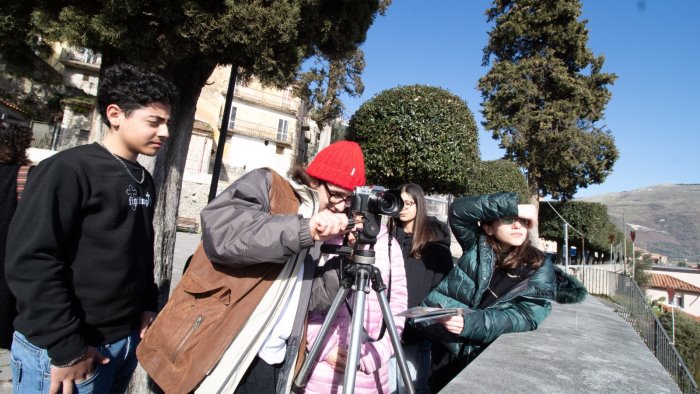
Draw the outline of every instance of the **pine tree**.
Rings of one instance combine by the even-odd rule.
[[[491,64],[491,68],[480,80],[478,85],[483,97],[484,126],[505,150],[505,158],[514,161],[526,171],[531,202],[536,205],[540,196],[550,195],[563,200],[572,198],[578,189],[603,182],[610,173],[618,155],[612,135],[601,123],[604,110],[611,97],[607,86],[613,83],[617,76],[602,72],[604,56],[596,56],[587,48],[588,34],[585,20],[579,20],[582,6],[578,0],[495,0],[486,14],[489,22],[495,22],[484,51],[483,66]]]

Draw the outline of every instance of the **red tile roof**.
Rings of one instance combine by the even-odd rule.
[[[650,283],[650,287],[663,289],[672,288],[678,291],[682,291],[688,293],[693,293],[700,294],[700,287],[691,284],[676,278],[668,275],[650,272],[651,279]]]

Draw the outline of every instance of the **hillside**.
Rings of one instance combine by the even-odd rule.
[[[700,262],[700,184],[686,184],[672,185],[668,184],[652,186],[635,190],[616,193],[609,193],[580,199],[581,201],[598,202],[605,204],[608,208],[610,219],[618,228],[622,227],[623,217],[628,226],[625,232],[629,237],[629,232],[633,227],[636,231],[636,240],[635,244],[651,252],[658,253],[668,256],[672,260],[682,260],[686,259],[690,262]]]

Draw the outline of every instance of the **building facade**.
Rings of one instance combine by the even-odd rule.
[[[294,96],[291,87],[280,89],[264,86],[258,81],[253,79],[249,81],[237,80],[229,115],[225,124],[227,128],[225,145],[223,147],[223,164],[221,180],[225,182],[232,182],[242,174],[254,168],[269,167],[283,175],[298,161],[300,147],[306,139],[299,136],[306,130],[302,128],[305,113],[302,100]],[[200,96],[195,116],[197,121],[208,125],[212,130],[212,143],[211,156],[202,155],[202,142],[191,142],[188,158],[188,171],[197,168],[211,172],[210,162],[218,147],[230,74],[230,66],[221,66],[214,71]],[[201,161],[197,166],[196,161]]]
[[[294,164],[303,163],[310,159],[309,155],[318,149],[320,130],[309,123],[304,101],[294,96],[291,87],[280,89],[264,86],[254,78],[248,81],[236,80],[232,103],[225,124],[227,129],[223,150],[218,192],[247,172],[256,168],[269,167],[284,176]],[[179,214],[180,222],[199,221],[199,213],[208,201],[208,194],[223,124],[227,92],[231,73],[231,66],[222,66],[215,69],[201,93],[197,105],[195,116],[195,124],[187,155]]]
[[[653,300],[664,298],[663,304],[667,306],[675,307],[687,313],[696,317],[700,317],[700,270],[696,269],[678,267],[662,266],[656,266],[650,270],[646,271],[651,277],[648,289],[646,291],[647,296]]]

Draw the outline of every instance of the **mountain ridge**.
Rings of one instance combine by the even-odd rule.
[[[611,222],[615,224],[618,229],[622,229],[623,217],[626,224],[625,234],[629,238],[630,230],[634,229],[636,233],[635,245],[645,249],[652,253],[658,253],[666,256],[672,261],[681,261],[696,262],[700,261],[700,184],[666,184],[654,185],[628,191],[604,193],[600,195],[574,199],[578,201],[597,202],[606,205]]]

